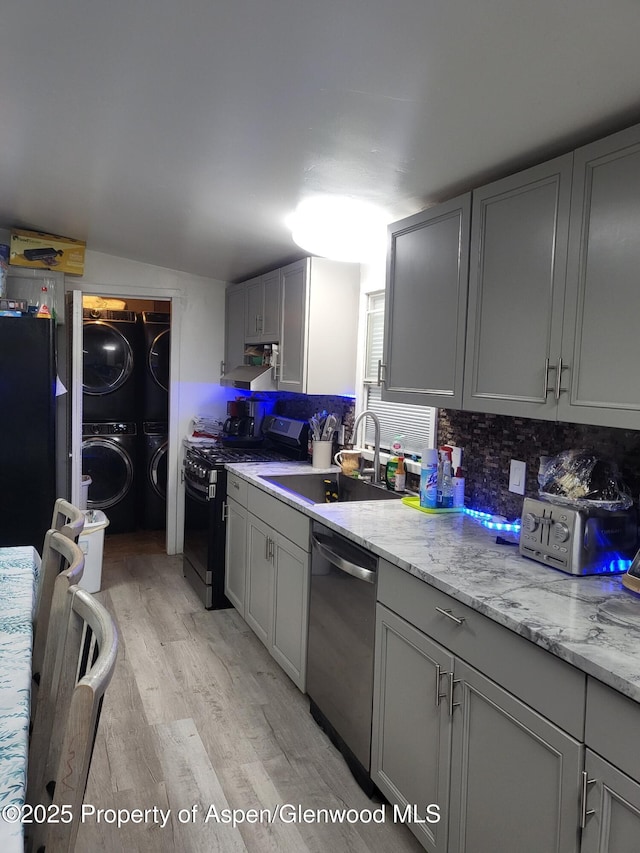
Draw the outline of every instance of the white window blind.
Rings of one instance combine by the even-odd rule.
[[[404,435],[405,452],[409,454],[421,454],[424,448],[435,446],[437,409],[431,407],[419,406],[388,402],[381,399],[381,388],[377,385],[378,363],[383,357],[384,313],[385,291],[370,293],[367,302],[365,367],[364,372],[364,406],[377,415],[381,425],[381,449],[389,449],[395,436]],[[374,442],[374,426],[371,418],[366,418],[365,442],[371,446]]]

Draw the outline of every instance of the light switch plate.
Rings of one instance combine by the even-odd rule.
[[[519,494],[524,495],[525,491],[526,473],[526,462],[512,459],[510,463],[509,491]]]

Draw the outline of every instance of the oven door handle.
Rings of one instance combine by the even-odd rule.
[[[312,546],[318,553],[334,566],[340,570],[358,579],[374,585],[376,579],[376,573],[354,563],[335,553],[332,549],[320,542],[317,537],[312,535]]]

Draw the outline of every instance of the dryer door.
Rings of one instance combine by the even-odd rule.
[[[104,395],[117,390],[128,380],[132,373],[134,362],[132,348],[129,342],[116,327],[106,322],[98,320],[85,322],[83,326],[83,392],[92,395]]]
[[[167,392],[169,387],[170,341],[170,329],[165,329],[156,336],[149,348],[148,357],[148,365],[150,373],[157,385]]]
[[[126,451],[120,444],[107,438],[97,437],[91,437],[82,442],[82,471],[91,477],[92,482],[89,488],[87,505],[89,509],[100,509],[104,510],[115,505],[126,496],[133,484],[133,467],[130,455]]]
[[[156,449],[151,458],[149,465],[149,478],[152,486],[155,492],[162,500],[166,500],[167,468],[167,458],[168,442],[165,441]]]

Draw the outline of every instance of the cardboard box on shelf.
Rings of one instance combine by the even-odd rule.
[[[38,269],[50,269],[81,276],[84,272],[84,266],[86,242],[40,232],[12,228],[11,233],[9,263],[13,265]]]

